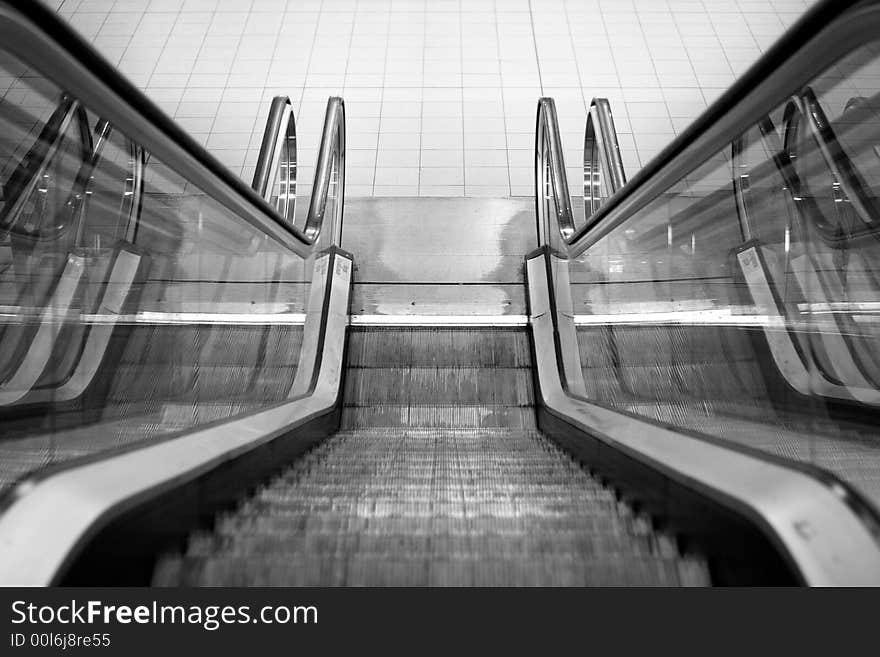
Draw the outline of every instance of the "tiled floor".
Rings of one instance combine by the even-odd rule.
[[[347,195],[531,195],[535,104],[540,95],[556,97],[571,180],[580,178],[584,119],[592,96],[610,98],[628,175],[632,175],[678,133],[806,9],[811,0],[52,0],[52,5],[140,87],[232,169],[250,181],[271,96],[288,94],[298,109],[300,180],[310,181],[327,96],[343,95],[347,112]]]

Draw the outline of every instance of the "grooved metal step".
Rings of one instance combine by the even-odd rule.
[[[231,511],[218,515],[212,530],[192,533],[184,553],[164,556],[153,573],[156,585],[507,585],[708,585],[707,565],[699,558],[681,556],[671,540],[658,533],[536,429],[529,340],[525,330],[499,329],[352,328],[349,338],[342,430],[306,454]]]

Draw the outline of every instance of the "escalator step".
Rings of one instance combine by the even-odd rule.
[[[532,406],[534,402],[532,395],[531,370],[524,368],[425,367],[367,368],[363,367],[352,367],[347,370],[345,386],[345,399],[356,399],[359,405],[406,403],[411,405],[432,404],[490,404],[520,406]]]
[[[537,430],[528,333],[509,329],[356,329],[350,331],[341,430],[293,463],[230,511],[217,516],[212,530],[192,533],[185,553],[162,557],[153,576],[156,585],[678,585],[706,585],[710,575],[703,559],[681,557],[671,543]]]
[[[496,329],[398,329],[376,330],[356,328],[349,331],[348,348],[348,367],[379,365],[385,367],[427,367],[441,365],[495,368],[502,367],[531,367],[531,355],[527,332]]]
[[[405,404],[391,404],[358,406],[346,404],[343,409],[341,425],[342,429],[370,428],[380,426],[386,427],[451,428],[459,427],[474,428],[502,427],[517,430],[535,429],[534,409],[530,407],[519,407],[499,405],[451,405],[445,406],[433,405],[413,406]]]
[[[258,563],[248,557],[205,561],[182,560],[178,562],[166,561],[160,564],[153,582],[157,586],[183,585],[196,586],[208,582],[231,586],[386,586],[392,583],[396,586],[638,586],[706,585],[705,571],[691,562],[648,558],[610,559],[585,562],[574,559],[562,559],[551,565],[537,564],[532,568],[523,568],[522,558],[503,559],[483,556],[459,559],[389,559],[385,557],[356,557],[342,563],[332,555],[310,555],[297,560],[261,558]]]
[[[319,584],[324,585],[568,585],[708,583],[705,565],[683,564],[677,555],[661,555],[658,541],[631,514],[619,513],[616,498],[537,432],[372,430],[364,432],[341,432],[321,445],[243,503],[237,511],[219,517],[213,532],[192,535],[186,555],[166,558],[156,571],[154,584],[285,585]]]

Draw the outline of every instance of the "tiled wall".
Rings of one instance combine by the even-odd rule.
[[[269,103],[274,94],[289,95],[298,109],[300,180],[310,181],[327,96],[342,95],[346,101],[348,136],[347,195],[531,195],[535,103],[542,94],[557,99],[570,180],[579,180],[585,115],[592,96],[610,98],[628,175],[632,175],[678,133],[805,10],[810,0],[62,0],[51,4],[141,88],[233,170],[250,182]]]

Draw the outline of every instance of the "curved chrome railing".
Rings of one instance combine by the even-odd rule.
[[[538,101],[535,150],[535,171],[537,214],[538,244],[555,248],[569,242],[576,229],[567,179],[560,133],[554,99],[545,97]]]
[[[306,238],[313,242],[317,241],[324,229],[322,228],[326,216],[330,214],[330,239],[337,245],[341,235],[343,215],[345,166],[345,114],[343,98],[337,97],[329,97],[327,104],[323,129],[309,208],[303,231]]]
[[[535,150],[535,172],[539,244],[546,244],[561,252],[567,252],[577,233],[612,195],[625,184],[625,176],[609,101],[603,98],[593,99],[586,123],[584,143],[584,223],[578,222],[573,212],[567,178],[555,101],[545,97],[538,101]]]
[[[584,177],[585,221],[600,208],[608,198],[625,184],[626,179],[614,122],[609,101],[604,98],[594,98],[587,117],[584,144]]]
[[[295,120],[289,98],[284,95],[273,98],[252,187],[293,227],[295,220],[296,182],[296,168],[297,162]],[[337,244],[341,234],[344,187],[345,133],[344,99],[332,96],[328,101],[308,213],[302,228],[302,235],[313,244],[322,236],[324,220],[329,208],[332,218],[330,240]]]
[[[276,96],[272,101],[252,184],[253,189],[275,208],[279,215],[293,225],[295,217],[297,155],[295,121],[291,102],[287,96]]]

